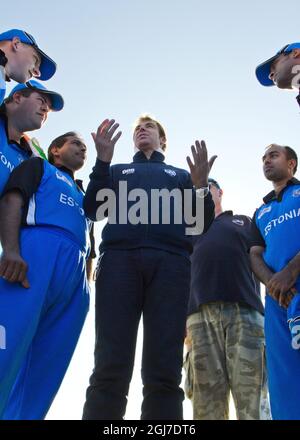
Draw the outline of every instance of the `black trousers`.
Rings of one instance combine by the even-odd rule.
[[[166,419],[179,420],[183,418],[182,405],[184,394],[180,387],[183,350],[190,279],[190,261],[185,257],[167,252],[150,248],[143,248],[132,250],[106,250],[101,258],[96,285],[96,329],[95,364],[87,392],[83,415],[83,419],[110,420],[123,418],[125,414],[129,387],[133,371],[137,334],[140,318],[143,313],[143,343],[142,364],[143,398],[141,418],[148,420]]]

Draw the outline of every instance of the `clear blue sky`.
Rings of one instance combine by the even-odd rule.
[[[140,113],[148,112],[156,116],[166,128],[168,135],[167,163],[187,168],[185,158],[192,143],[198,138],[206,140],[209,153],[218,155],[212,174],[224,188],[224,207],[243,214],[251,215],[265,193],[270,190],[270,184],[265,181],[261,169],[261,159],[264,147],[272,142],[289,145],[299,151],[299,126],[300,110],[295,100],[295,93],[260,86],[254,75],[256,65],[273,54],[285,44],[299,41],[299,1],[289,1],[287,7],[281,2],[272,0],[246,2],[234,0],[209,2],[200,0],[154,0],[150,2],[132,0],[88,1],[59,1],[43,2],[32,0],[25,2],[18,0],[2,6],[3,16],[1,30],[17,27],[32,33],[42,48],[58,62],[57,75],[47,83],[49,88],[61,92],[66,104],[63,112],[50,115],[45,126],[35,134],[45,149],[54,137],[72,129],[80,131],[89,145],[89,160],[81,176],[86,181],[95,160],[95,154],[90,132],[95,130],[100,122],[107,117],[114,118],[120,123],[123,134],[116,147],[114,162],[129,162],[132,155],[131,125]],[[91,313],[70,371],[49,417],[80,418],[84,391],[90,373],[93,339],[93,317]],[[139,402],[129,408],[128,417],[139,417]],[[137,402],[140,389],[136,383],[132,389]],[[99,242],[100,226],[97,232]]]

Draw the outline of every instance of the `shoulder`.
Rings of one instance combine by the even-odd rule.
[[[167,169],[171,170],[177,174],[178,175],[188,179],[190,178],[190,174],[187,170],[180,168],[164,163],[162,163],[162,167],[163,166]]]
[[[232,219],[233,223],[235,219],[236,220],[239,221],[243,224],[246,225],[251,224],[252,220],[251,217],[243,214],[233,214]]]
[[[268,202],[270,203],[266,203],[262,204],[259,208],[257,208],[254,214],[254,219],[259,220],[266,214],[271,211],[272,207],[271,208],[272,202]]]

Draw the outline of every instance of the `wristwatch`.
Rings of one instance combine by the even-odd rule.
[[[201,187],[197,189],[196,190],[196,195],[201,198],[205,198],[208,195],[209,191],[209,186],[205,186],[207,187]]]

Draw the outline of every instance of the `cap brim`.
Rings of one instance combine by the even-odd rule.
[[[256,71],[255,71],[257,79],[260,83],[261,85],[266,86],[274,86],[274,82],[269,78],[271,65],[274,60],[278,57],[278,55],[274,55],[274,56],[257,66]]]
[[[57,66],[55,62],[37,46],[34,46],[36,50],[37,50],[41,57],[40,73],[41,73],[40,77],[37,79],[44,81],[45,81],[49,79],[55,74]]]

